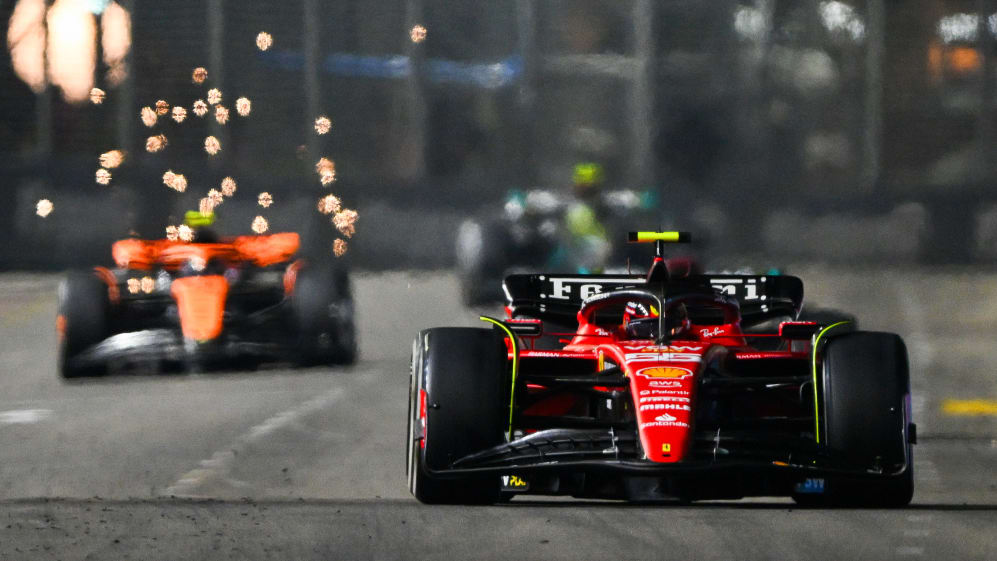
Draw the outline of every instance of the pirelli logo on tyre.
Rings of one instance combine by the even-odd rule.
[[[657,367],[648,367],[637,371],[637,374],[643,376],[651,378],[667,378],[669,379],[684,378],[692,375],[692,371],[688,369],[679,367],[673,367],[669,366],[665,367],[655,366]]]

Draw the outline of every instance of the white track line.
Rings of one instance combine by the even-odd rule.
[[[307,415],[322,410],[341,398],[344,392],[341,388],[336,388],[309,400],[294,408],[277,414],[254,426],[234,440],[231,445],[225,447],[214,453],[211,457],[200,462],[199,467],[186,473],[172,485],[164,490],[164,495],[177,496],[197,496],[196,490],[206,482],[226,479],[236,457],[250,446],[284,427],[294,424]]]

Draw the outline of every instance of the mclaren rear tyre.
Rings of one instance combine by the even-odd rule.
[[[503,297],[501,283],[509,261],[505,245],[508,234],[501,224],[483,224],[473,220],[466,220],[460,225],[456,241],[456,257],[462,300],[466,306],[475,306],[502,301]]]
[[[94,274],[87,272],[70,272],[60,285],[57,322],[58,348],[58,366],[61,376],[66,379],[90,376],[98,376],[106,373],[106,364],[82,361],[80,355],[89,348],[104,340],[108,335],[110,304],[107,285]]]
[[[496,475],[453,478],[434,476],[431,471],[447,469],[452,462],[471,453],[501,444],[504,440],[505,385],[508,377],[506,351],[502,337],[490,329],[462,328],[435,328],[421,332],[413,346],[407,440],[407,473],[410,490],[419,501],[430,504],[489,504],[501,501],[500,477]]]
[[[297,341],[298,363],[305,366],[325,364],[351,364],[356,361],[357,345],[353,314],[353,301],[347,272],[331,267],[304,267],[298,272],[291,298],[292,314]]]
[[[804,504],[825,504],[838,506],[901,507],[910,503],[914,490],[908,356],[905,344],[899,336],[889,333],[858,331],[831,338],[823,350],[822,368],[818,372],[821,400],[821,442],[832,458],[861,469],[870,476],[857,478],[835,477],[826,481],[823,495],[798,495],[797,501]]]

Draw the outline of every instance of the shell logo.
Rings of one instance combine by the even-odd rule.
[[[636,374],[652,378],[683,378],[692,375],[692,372],[688,369],[677,367],[650,367],[639,370]]]

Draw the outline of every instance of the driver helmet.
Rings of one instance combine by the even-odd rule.
[[[623,328],[628,339],[657,339],[659,334],[659,312],[653,305],[634,301],[629,301],[625,309],[623,320]],[[680,303],[672,307],[665,319],[665,328],[669,337],[674,337],[688,332],[691,327],[686,307]]]

